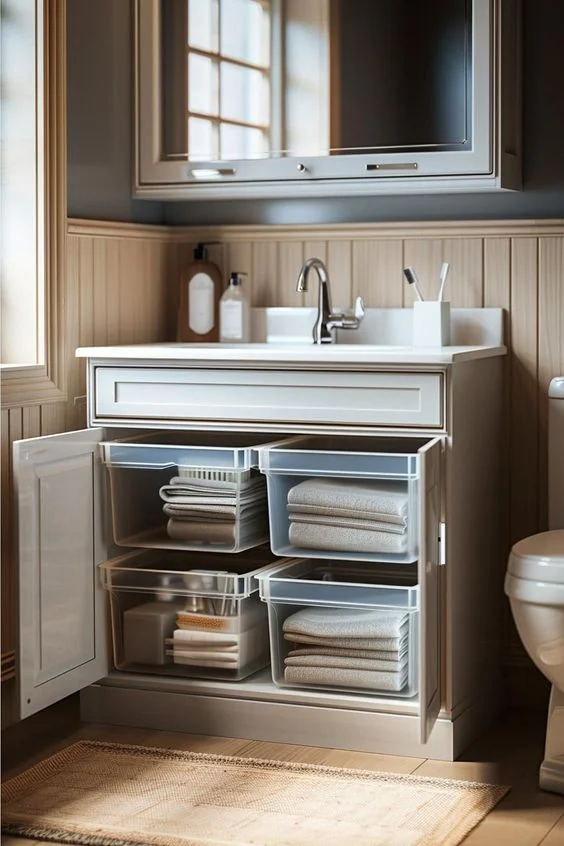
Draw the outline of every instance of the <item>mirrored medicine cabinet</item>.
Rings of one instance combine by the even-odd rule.
[[[165,199],[338,196],[520,188],[520,0],[306,0],[135,0],[135,196]]]

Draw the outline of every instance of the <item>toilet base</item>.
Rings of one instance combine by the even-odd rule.
[[[564,795],[564,759],[561,758],[557,759],[545,759],[540,767],[539,774],[539,787],[543,790]]]
[[[539,787],[544,790],[564,795],[564,692],[553,685],[550,696],[545,745],[545,757],[539,772]]]

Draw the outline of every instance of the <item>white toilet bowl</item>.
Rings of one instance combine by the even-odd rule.
[[[508,596],[516,626],[524,647],[538,668],[552,684],[548,717],[544,760],[541,766],[539,782],[542,789],[564,794],[564,530],[555,530],[531,536],[520,541],[513,546],[509,557],[505,582],[505,592]]]

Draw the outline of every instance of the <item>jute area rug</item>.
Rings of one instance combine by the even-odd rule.
[[[509,788],[469,782],[205,754],[81,740],[2,785],[2,831],[32,839],[95,846],[118,846],[144,844],[167,846],[327,846],[455,846],[492,808]]]

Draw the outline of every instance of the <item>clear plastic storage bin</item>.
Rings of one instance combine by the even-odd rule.
[[[100,565],[104,586],[109,594],[114,661],[116,669],[179,676],[240,680],[269,664],[267,609],[259,596],[257,578],[277,562],[268,548],[262,547],[251,551],[230,556],[150,550],[130,552]]]
[[[351,565],[348,561],[299,559],[274,568],[259,577],[261,597],[268,607],[272,676],[277,686],[334,690],[350,693],[408,698],[416,695],[418,690],[417,636],[419,587],[412,583],[416,578],[415,571],[405,574],[400,585],[395,574],[386,574],[379,565]]]
[[[258,446],[273,440],[273,436],[227,433],[174,431],[153,433],[101,444],[102,456],[109,473],[112,529],[116,544],[129,547],[150,547],[235,553],[261,544],[268,540],[267,496],[265,479],[258,471]]]
[[[262,448],[259,455],[259,465],[267,480],[271,548],[276,554],[284,556],[304,556],[371,561],[414,562],[418,556],[418,529],[420,458],[418,451],[429,440],[409,438],[321,436],[297,438]]]

